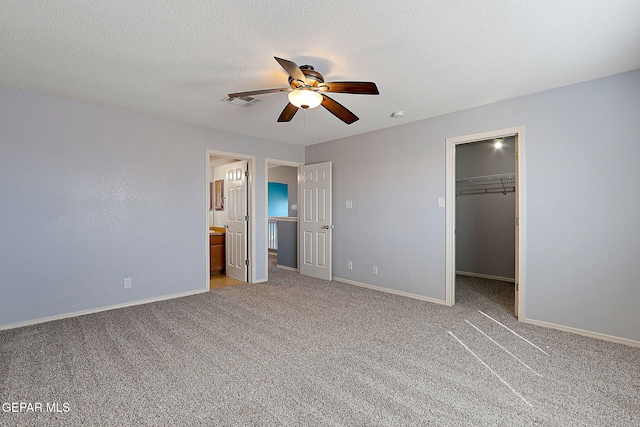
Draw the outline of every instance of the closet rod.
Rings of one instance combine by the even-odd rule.
[[[504,174],[498,174],[490,175],[478,176],[463,178],[456,179],[456,183],[475,183],[495,181],[500,181],[501,179],[506,181],[508,180],[515,181],[516,175],[515,173],[508,173]]]
[[[484,189],[472,189],[466,190],[456,191],[456,196],[472,195],[479,194],[485,194],[500,193],[506,195],[506,193],[510,193],[515,192],[515,187],[507,187],[503,189],[502,188]]]
[[[505,195],[509,192],[515,192],[516,177],[515,173],[508,173],[504,174],[499,174],[479,176],[457,179],[456,182],[456,196],[478,194],[497,193],[501,193]]]

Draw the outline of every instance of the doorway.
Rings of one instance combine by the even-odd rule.
[[[206,164],[207,190],[207,217],[206,221],[207,239],[207,290],[240,283],[255,281],[255,262],[254,203],[254,179],[255,157],[236,153],[206,150],[207,160]]]
[[[517,318],[524,318],[524,232],[525,228],[524,205],[525,196],[524,163],[524,127],[517,127],[446,139],[446,201],[445,208],[446,214],[446,304],[450,306],[455,305],[456,256],[456,148],[464,144],[476,143],[482,141],[510,138],[514,138],[515,146],[515,173],[511,184],[515,195],[515,241],[514,245],[515,257],[514,275],[515,289],[514,311]],[[506,192],[507,187],[501,188],[504,181],[495,189]],[[470,187],[466,189],[471,191],[475,187]]]
[[[265,158],[265,189],[266,235],[264,252],[265,252],[266,277],[268,281],[268,272],[270,264],[285,269],[297,271],[297,247],[298,193],[298,168],[305,163]],[[273,184],[271,190],[275,188],[286,189],[286,197],[281,197],[280,203],[276,202],[274,207],[274,201],[270,195],[270,184]],[[282,207],[283,200],[287,203]]]

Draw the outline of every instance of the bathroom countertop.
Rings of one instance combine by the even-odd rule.
[[[224,228],[218,227],[210,227],[209,232],[210,235],[225,235],[226,233]]]

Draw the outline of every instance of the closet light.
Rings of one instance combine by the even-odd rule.
[[[494,144],[494,147],[497,149],[501,149],[503,145],[502,139],[497,139]]]
[[[318,106],[322,103],[323,98],[321,94],[312,90],[308,89],[297,89],[289,92],[288,97],[290,103],[299,108],[307,109],[314,108]]]

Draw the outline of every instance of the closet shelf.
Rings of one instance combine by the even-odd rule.
[[[456,196],[470,195],[475,194],[480,194],[501,193],[505,195],[511,192],[515,192],[516,182],[516,173],[508,173],[506,174],[500,174],[480,176],[456,179]]]

